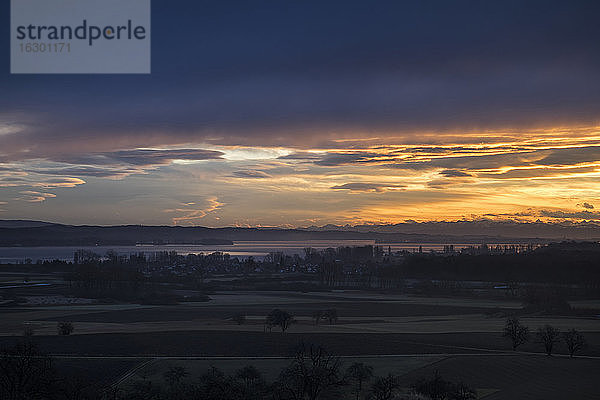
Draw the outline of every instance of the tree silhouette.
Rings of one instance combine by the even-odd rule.
[[[538,341],[544,345],[546,353],[549,357],[551,355],[554,344],[558,342],[560,338],[560,331],[557,329],[549,325],[544,325],[546,326],[538,328],[536,334]]]
[[[200,376],[197,392],[198,398],[205,400],[220,400],[230,398],[232,393],[232,387],[230,379],[219,369],[212,366],[207,372]]]
[[[503,330],[503,337],[507,337],[511,340],[513,352],[522,344],[526,343],[529,338],[529,331],[528,327],[522,325],[517,317],[511,317],[506,320],[505,326]]]
[[[241,313],[237,313],[230,318],[239,325],[245,324],[246,322],[246,318],[247,318],[245,313],[239,312]]]
[[[441,400],[445,399],[449,391],[449,384],[451,383],[443,379],[440,375],[438,371],[435,371],[433,377],[427,379],[427,378],[422,379],[415,384],[414,388],[415,392],[424,395],[433,400]]]
[[[398,378],[390,373],[388,376],[379,378],[375,381],[371,387],[370,399],[377,400],[390,400],[394,398],[396,390],[399,388]]]
[[[325,311],[325,316],[330,324],[334,324],[337,322],[338,318],[338,316],[337,309],[329,309]]]
[[[466,400],[477,399],[477,393],[466,384],[460,382],[456,383],[443,379],[437,370],[432,377],[419,380],[414,387],[416,393],[423,395],[432,400],[444,400],[448,399],[455,400]]]
[[[236,379],[242,381],[247,388],[254,383],[262,380],[262,375],[258,369],[252,365],[248,365],[236,371],[235,375]]]
[[[172,367],[162,375],[168,384],[172,391],[174,390],[188,374],[187,370],[183,367],[179,366]]]
[[[269,313],[266,318],[266,323],[268,327],[278,326],[282,329],[282,333],[286,331],[292,323],[296,322],[295,321],[293,316],[287,312],[279,309],[275,309]]]
[[[139,380],[133,383],[132,387],[128,391],[126,396],[127,400],[161,400],[161,390],[160,386],[152,384],[152,381],[143,379],[145,380]]]
[[[67,321],[61,321],[63,322],[58,322],[57,326],[57,330],[59,335],[69,335],[74,331],[74,327],[72,323]]]
[[[268,386],[260,371],[255,367],[251,365],[248,365],[236,371],[234,376],[236,385],[235,386],[239,399],[244,400],[264,399],[268,392]]]
[[[334,324],[337,322],[338,318],[338,314],[336,309],[329,309],[325,310],[317,310],[313,312],[312,317],[314,321],[315,325],[319,325],[320,321],[323,320],[327,320],[330,324]]]
[[[345,374],[346,380],[355,383],[354,393],[356,394],[356,399],[358,400],[363,388],[363,383],[368,382],[373,376],[373,367],[362,363],[354,363],[347,368]]]
[[[3,350],[0,354],[0,399],[7,399],[23,400],[27,399],[44,399],[52,396],[53,387],[56,380],[51,358],[42,353],[35,344],[27,340],[15,344],[14,347]]]
[[[563,333],[563,339],[569,351],[570,357],[573,357],[576,352],[582,349],[586,346],[586,342],[584,337],[582,333],[581,333],[575,329],[571,329]]]
[[[458,384],[453,384],[453,388],[452,393],[450,398],[453,400],[466,400],[477,399],[477,393],[470,387],[463,383],[456,383]]]
[[[35,334],[35,329],[30,325],[25,325],[23,329],[23,335],[25,338],[29,338]]]
[[[275,394],[277,399],[306,400],[316,400],[326,393],[343,385],[343,380],[340,374],[340,369],[341,365],[338,357],[333,356],[319,346],[306,346],[302,344],[296,354],[291,364],[281,372],[278,380],[275,385]]]
[[[313,312],[312,316],[315,325],[319,325],[320,321],[320,320],[324,318],[323,311],[324,310],[317,310]]]

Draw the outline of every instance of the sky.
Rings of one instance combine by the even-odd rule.
[[[152,73],[148,75],[15,75],[9,74],[9,1],[0,5],[0,219],[26,219],[78,224],[140,224],[291,227],[333,224],[381,224],[415,221],[498,220],[564,222],[600,221],[600,2],[592,1],[255,1],[172,2],[152,0]]]

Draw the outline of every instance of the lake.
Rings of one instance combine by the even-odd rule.
[[[375,245],[375,240],[309,240],[307,241],[237,241],[232,245],[147,245],[125,246],[78,246],[26,247],[0,247],[0,263],[13,263],[20,262],[28,258],[34,261],[39,260],[59,260],[72,261],[74,252],[78,250],[88,250],[103,256],[110,250],[122,254],[150,253],[168,251],[174,251],[182,255],[202,253],[206,254],[218,251],[228,253],[232,256],[242,258],[252,257],[260,259],[272,252],[282,252],[287,255],[304,254],[304,249],[308,247],[316,249],[323,249],[331,247]],[[393,251],[403,250],[416,251],[421,244],[423,251],[436,250],[442,250],[445,244],[433,243],[396,243],[386,244],[376,244],[383,247],[386,252],[390,246]],[[467,243],[463,244],[453,244],[456,250],[477,244]]]

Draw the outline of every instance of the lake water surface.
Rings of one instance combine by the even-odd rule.
[[[134,254],[142,252],[148,254],[156,252],[173,251],[183,255],[202,253],[206,254],[218,251],[242,258],[253,257],[258,259],[262,258],[271,252],[282,252],[287,255],[304,254],[304,249],[308,247],[316,249],[323,249],[331,247],[375,245],[375,240],[310,240],[306,241],[237,241],[232,245],[148,245],[126,246],[63,246],[41,247],[0,247],[0,263],[11,263],[20,262],[28,258],[34,261],[39,260],[59,260],[72,261],[74,252],[78,250],[88,250],[103,256],[111,250],[120,254]],[[387,251],[389,246],[394,251],[403,250],[416,251],[421,244],[423,251],[442,250],[445,244],[431,243],[394,243],[390,244],[377,244]],[[453,244],[456,251],[474,244]]]

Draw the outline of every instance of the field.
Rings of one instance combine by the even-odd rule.
[[[51,354],[78,356],[124,356],[147,357],[163,356],[188,357],[233,357],[290,356],[297,345],[302,342],[321,345],[337,355],[396,355],[443,354],[469,354],[510,352],[510,344],[497,333],[396,334],[382,333],[341,334],[337,333],[300,333],[221,331],[174,331],[169,332],[119,333],[74,335],[69,336],[47,335],[32,338]],[[600,356],[600,350],[597,344],[600,337],[598,332],[588,332],[586,336],[590,344],[581,354],[589,356]],[[519,348],[522,352],[540,354],[543,348],[539,343],[529,343]],[[0,344],[6,345],[14,342],[18,337],[0,337]],[[557,354],[565,354],[565,349],[559,344],[556,349]]]
[[[540,356],[506,355],[478,355],[466,356],[457,356],[367,357],[342,357],[343,366],[356,362],[361,362],[374,366],[376,375],[384,376],[390,373],[400,376],[401,385],[408,388],[421,378],[432,376],[437,372],[449,379],[464,382],[476,389],[480,397],[488,400],[505,399],[562,399],[567,398],[594,399],[597,386],[596,378],[590,371],[598,370],[597,360],[551,358]],[[161,382],[163,373],[170,367],[183,365],[189,372],[190,380],[216,365],[226,373],[232,373],[243,365],[252,364],[265,373],[267,379],[275,379],[279,370],[287,364],[287,360],[238,359],[234,360],[156,360],[146,365],[122,384],[126,385],[143,376],[147,379]]]
[[[523,315],[520,320],[533,331],[538,327],[550,324],[563,330],[575,328],[585,333],[588,345],[579,355],[586,358],[568,359],[563,343],[556,344],[554,357],[544,357],[542,344],[531,341],[514,353],[500,333],[507,315],[520,312],[520,304],[509,299],[471,298],[435,298],[355,291],[310,292],[247,292],[211,293],[211,301],[167,306],[110,303],[87,303],[53,304],[44,301],[25,306],[6,305],[1,309],[0,346],[8,346],[18,340],[25,325],[36,330],[33,339],[45,351],[55,356],[57,368],[70,374],[90,378],[99,386],[117,385],[123,388],[142,378],[162,383],[162,375],[170,366],[185,366],[191,380],[213,365],[230,373],[247,364],[256,365],[268,379],[275,379],[299,343],[318,344],[340,357],[346,365],[357,360],[374,366],[377,375],[398,374],[405,388],[437,371],[446,378],[463,381],[476,388],[480,396],[489,399],[537,398],[556,399],[574,394],[579,399],[590,398],[600,366],[600,319],[593,317]],[[284,334],[276,328],[269,332],[263,324],[265,315],[276,307],[294,314],[297,321]],[[337,323],[316,325],[311,317],[314,311],[335,308],[339,316]],[[70,337],[56,335],[57,321],[71,321],[76,329]],[[36,289],[29,287],[26,293],[33,297],[56,296],[56,289],[40,287]],[[240,312],[247,316],[246,322],[238,325],[230,317]],[[587,301],[587,305],[594,309],[595,301]]]
[[[432,376],[436,370],[447,379],[462,381],[478,389],[491,389],[495,391],[484,398],[488,400],[509,399],[597,399],[597,374],[599,370],[598,360],[580,359],[573,359],[539,356],[517,356],[509,355],[491,358],[488,356],[458,357],[449,357],[408,373],[401,377],[403,384],[409,385],[423,376]]]

